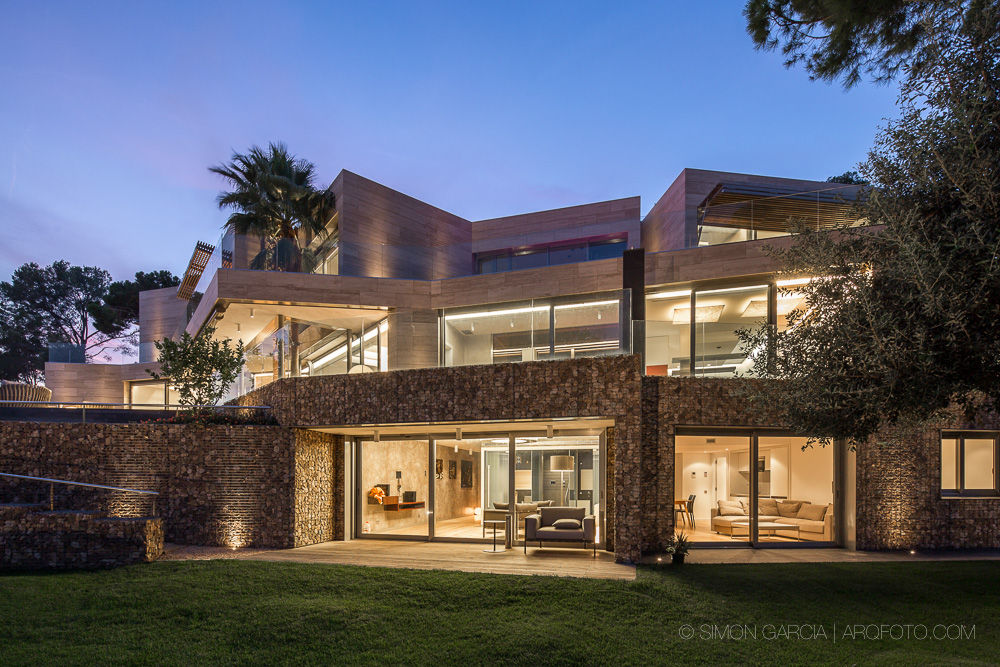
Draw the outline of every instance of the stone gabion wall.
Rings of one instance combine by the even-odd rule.
[[[306,543],[310,535],[326,535],[332,531],[307,530],[300,536],[295,533],[297,435],[290,429],[278,426],[201,426],[182,424],[56,424],[0,421],[0,468],[3,472],[157,491],[156,514],[163,517],[167,541],[188,544],[231,546],[289,547]],[[55,485],[55,508],[95,510],[119,517],[151,515],[152,500],[133,494],[89,490]],[[0,478],[0,502],[48,502],[49,485]],[[316,432],[303,440],[314,444],[326,440],[331,448],[335,438]],[[300,475],[311,474],[309,466],[301,466]]]
[[[344,471],[343,438],[305,429],[295,429],[295,473],[294,546],[302,546],[327,541],[344,539]]]
[[[859,549],[879,550],[921,548],[936,549],[1000,547],[1000,498],[941,498],[941,429],[1000,430],[1000,418],[987,412],[968,419],[954,410],[949,417],[927,427],[902,427],[886,430],[857,448],[857,544]]]
[[[239,399],[241,405],[269,405],[281,424],[298,427],[366,424],[516,420],[567,417],[600,417],[614,419],[613,481],[609,485],[609,511],[606,515],[607,528],[618,560],[635,561],[641,555],[642,489],[642,468],[640,448],[640,405],[641,372],[639,356],[617,356],[600,358],[427,369],[278,380]]]
[[[772,407],[752,404],[749,399],[746,390],[753,380],[661,377],[644,377],[643,382],[642,403],[644,472],[643,485],[649,490],[643,508],[646,519],[643,525],[644,551],[661,552],[674,529],[674,511],[675,438],[678,427],[781,427],[781,414]]]
[[[34,508],[23,506],[0,506],[0,569],[95,569],[153,561],[163,553],[164,539],[163,520],[158,518],[109,519],[82,512],[41,512]]]

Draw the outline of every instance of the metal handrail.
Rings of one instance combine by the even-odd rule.
[[[54,486],[56,483],[60,484],[126,492],[155,496],[161,495],[159,492],[96,484],[71,481],[14,474],[0,472],[0,476],[37,481],[46,482],[50,484],[49,505],[49,510],[54,511]],[[155,498],[154,497],[152,510],[155,517],[156,511]]]
[[[142,409],[173,409],[177,410],[186,409],[253,409],[257,410],[270,409],[271,406],[210,405],[189,406],[180,404],[165,404],[159,403],[149,404],[94,402],[36,401],[12,400],[0,400],[0,407],[6,404],[27,405],[44,407],[48,406],[53,407],[109,408]]]

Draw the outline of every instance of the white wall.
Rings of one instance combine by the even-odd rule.
[[[712,459],[712,455],[706,454],[685,453],[680,455],[682,484],[679,488],[683,491],[677,497],[685,499],[691,494],[695,494],[694,515],[696,520],[709,520],[714,485]]]
[[[802,450],[800,445],[805,443],[803,438],[801,442],[793,441],[790,447],[790,486],[788,497],[794,500],[802,500],[817,504],[833,503],[833,482],[834,468],[833,445],[822,447],[818,445]]]

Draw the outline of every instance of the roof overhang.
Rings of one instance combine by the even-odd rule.
[[[859,220],[854,207],[861,193],[860,186],[835,183],[818,183],[815,189],[744,183],[722,182],[714,188],[698,207],[698,224],[729,228],[750,229],[774,232],[789,232],[798,224],[816,230],[827,229],[854,224]]]

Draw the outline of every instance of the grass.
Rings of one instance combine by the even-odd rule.
[[[0,664],[49,663],[358,663],[384,665],[473,663],[558,664],[766,663],[994,663],[1000,656],[1000,562],[957,562],[686,566],[682,568],[641,568],[635,582],[485,575],[465,573],[240,561],[158,562],[109,571],[48,574],[9,574],[0,577]],[[946,640],[884,639],[842,637],[848,624],[906,624],[974,626],[975,638]],[[794,625],[822,625],[828,639],[765,638],[769,623],[775,634]],[[757,630],[758,639],[712,639],[704,634],[732,624]],[[692,626],[696,638],[685,640],[679,635],[684,624]]]

